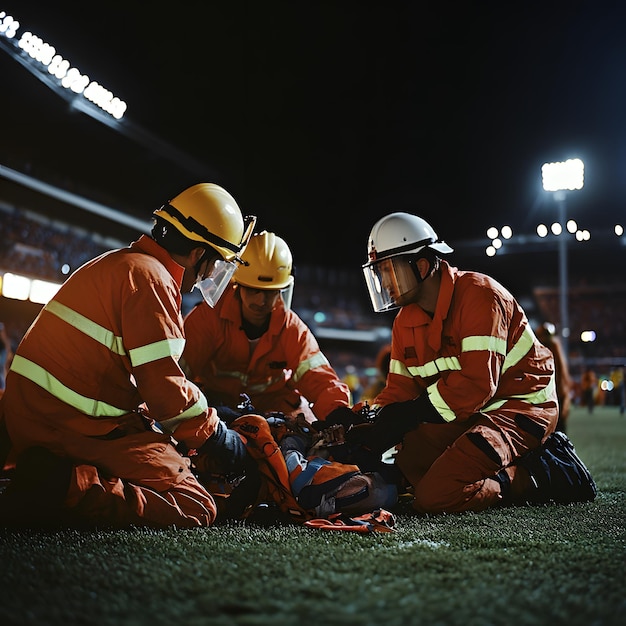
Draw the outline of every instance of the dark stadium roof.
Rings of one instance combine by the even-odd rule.
[[[145,220],[165,200],[201,178],[222,184],[235,196],[244,212],[259,215],[259,227],[276,231],[290,243],[297,263],[358,267],[365,259],[365,242],[372,224],[384,214],[396,210],[415,212],[428,219],[443,238],[463,253],[460,259],[507,282],[507,276],[556,269],[555,250],[492,259],[469,253],[462,243],[486,240],[487,226],[510,223],[517,232],[533,232],[536,222],[557,218],[553,198],[541,188],[541,164],[579,156],[585,163],[585,188],[568,195],[568,212],[585,228],[607,231],[626,216],[626,125],[622,122],[626,107],[624,9],[616,2],[447,3],[369,0],[178,2],[164,9],[158,4],[112,0],[104,4],[13,0],[0,6],[92,77],[127,101],[126,126],[142,132],[122,133],[77,110],[25,69],[4,48],[0,50],[0,74],[3,78],[0,164]],[[43,210],[129,240],[133,230],[73,208],[58,200],[42,199],[0,176],[0,198],[19,197]],[[625,249],[614,241],[593,250],[613,263]],[[584,264],[589,255],[572,254],[572,262]]]

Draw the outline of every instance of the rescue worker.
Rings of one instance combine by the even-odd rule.
[[[143,235],[127,248],[110,251],[84,264],[70,276],[32,324],[17,349],[8,375],[3,403],[4,421],[17,459],[13,481],[0,498],[0,518],[15,524],[63,521],[111,526],[184,527],[208,526],[216,520],[216,502],[190,471],[190,460],[180,453],[192,449],[215,459],[230,471],[246,463],[245,446],[239,434],[227,428],[196,385],[187,380],[178,362],[185,343],[180,295],[197,286],[208,303],[215,305],[240,263],[240,257],[254,228],[256,217],[244,218],[234,198],[223,188],[210,182],[190,186],[154,212],[151,236]]]
[[[556,427],[556,430],[566,433],[567,424],[571,408],[571,396],[573,388],[573,382],[569,371],[566,354],[558,337],[555,333],[555,328],[553,324],[546,322],[537,327],[536,331],[536,335],[540,342],[551,350],[554,359],[556,391],[559,405],[559,416]]]
[[[345,434],[348,441],[378,455],[401,443],[395,462],[413,493],[413,509],[422,513],[478,511],[506,503],[592,501],[597,493],[594,481],[564,433],[554,435],[558,414],[552,353],[537,340],[520,305],[505,288],[489,276],[452,267],[442,256],[454,252],[423,218],[398,211],[382,218],[373,226],[368,243],[368,262],[362,266],[374,310],[378,312],[400,309],[393,322],[390,370],[385,387],[373,402],[379,409],[372,424],[356,425]]]
[[[233,282],[217,305],[212,308],[202,301],[186,316],[184,323],[187,340],[182,360],[189,376],[200,384],[213,406],[221,406],[225,419],[234,419],[241,414],[235,409],[241,402],[241,394],[246,394],[255,410],[261,413],[279,412],[292,417],[302,412],[309,422],[330,418],[326,425],[335,423],[343,418],[350,422],[356,418],[350,409],[350,391],[329,363],[312,332],[290,307],[294,285],[292,253],[284,240],[272,232],[264,231],[253,235],[242,256],[243,264],[233,278]]]

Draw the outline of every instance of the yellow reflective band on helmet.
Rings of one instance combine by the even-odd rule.
[[[411,375],[426,378],[445,371],[457,371],[461,370],[461,366],[458,357],[440,357],[437,359],[427,363],[422,366],[409,367],[408,371]]]
[[[129,354],[133,367],[137,367],[163,358],[167,358],[171,357],[178,361],[185,347],[185,338],[173,338],[161,340],[151,344],[130,350]]]
[[[322,352],[318,352],[307,360],[303,361],[299,364],[297,369],[293,377],[293,382],[298,382],[302,377],[306,373],[311,370],[321,366],[329,365],[328,361]]]
[[[501,371],[504,372],[511,367],[517,364],[530,350],[534,344],[535,336],[529,325],[527,325],[521,336],[511,351],[507,354]]]
[[[14,355],[10,370],[30,380],[56,398],[86,415],[93,417],[117,417],[127,414],[129,410],[115,407],[104,402],[83,396],[64,385],[42,367],[18,355]]]
[[[539,405],[549,401],[555,391],[556,386],[554,373],[550,378],[550,382],[544,388],[537,391],[526,394],[513,395],[505,399],[497,400],[489,403],[481,410],[484,412],[490,412],[498,409],[511,400],[521,400],[533,405]]]
[[[462,352],[477,351],[488,351],[506,356],[506,340],[492,336],[471,336],[463,339],[461,344]]]
[[[392,373],[409,378],[413,378],[412,374],[409,371],[404,364],[400,361],[395,359],[390,359],[389,372]]]
[[[208,401],[204,395],[194,384],[190,382],[188,383],[196,388],[199,395],[198,401],[181,413],[169,419],[159,420],[159,424],[172,433],[176,430],[181,423],[187,420],[201,415],[207,411],[208,407]]]
[[[456,415],[443,399],[438,389],[437,382],[426,389],[431,403],[436,410],[446,422],[450,422],[456,419]]]
[[[117,336],[112,332],[104,327],[96,323],[79,313],[55,300],[51,300],[45,305],[45,310],[56,316],[78,330],[106,347],[116,354],[122,355],[126,354],[123,344],[122,337]]]

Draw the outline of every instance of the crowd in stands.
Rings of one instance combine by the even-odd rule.
[[[67,277],[67,268],[71,271],[110,248],[90,234],[0,203],[0,276],[6,272],[17,272],[36,278],[61,282]],[[574,364],[571,373],[575,381],[580,378],[586,362],[607,359],[607,375],[615,361],[626,358],[626,279],[604,284],[593,284],[577,276],[569,293],[570,334],[570,362]],[[391,328],[394,314],[374,314],[371,309],[360,268],[344,269],[296,265],[296,284],[292,306],[315,334],[318,329],[328,328],[352,331]],[[381,345],[388,341],[383,334],[378,342],[366,343],[347,340],[319,341],[325,353],[339,374],[343,377],[356,368],[363,389],[376,380],[376,358]],[[541,316],[546,320],[559,323],[559,296],[557,287],[544,287],[535,289],[534,299]],[[30,313],[21,318],[14,316],[4,320],[12,345],[16,347],[33,318]],[[582,330],[594,329],[597,334],[596,342],[582,345],[578,339]]]

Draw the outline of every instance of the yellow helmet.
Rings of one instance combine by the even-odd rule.
[[[287,244],[283,239],[271,232],[263,231],[252,236],[242,256],[243,265],[239,267],[234,277],[234,281],[243,286],[258,289],[284,289],[292,285],[294,281],[292,274],[292,254]]]
[[[154,212],[154,216],[160,217],[174,226],[181,234],[189,239],[210,245],[227,261],[233,261],[245,248],[256,225],[256,217],[252,216],[243,217],[241,211],[234,198],[224,188],[212,183],[199,183],[186,189]]]

